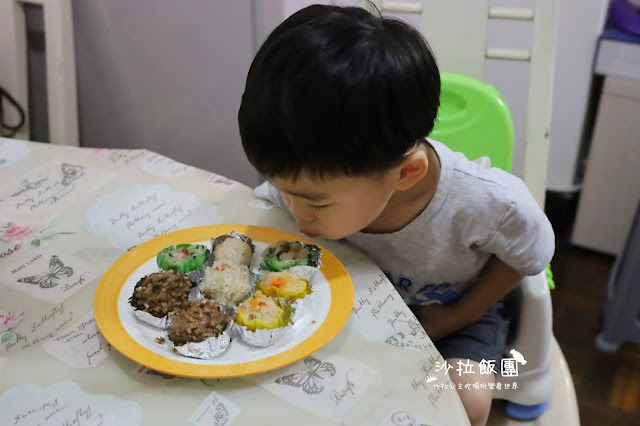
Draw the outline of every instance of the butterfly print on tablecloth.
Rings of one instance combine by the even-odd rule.
[[[21,278],[17,280],[18,282],[38,285],[42,288],[52,288],[57,286],[62,277],[71,277],[75,271],[71,268],[64,265],[57,255],[53,255],[50,260],[49,267],[49,271],[41,275],[37,275]]]
[[[302,389],[306,394],[317,394],[322,392],[324,388],[320,382],[324,380],[324,376],[334,376],[336,372],[335,366],[332,364],[327,362],[323,362],[311,356],[309,356],[304,359],[305,369],[304,371],[283,376],[275,380],[276,383]]]
[[[63,186],[67,186],[80,177],[84,174],[83,166],[77,165],[73,165],[66,163],[62,163],[61,168],[62,174],[63,172],[63,177],[61,182]]]

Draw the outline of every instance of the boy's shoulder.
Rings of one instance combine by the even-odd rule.
[[[441,157],[441,184],[447,188],[445,202],[438,217],[445,223],[450,222],[459,233],[463,240],[494,254],[524,275],[535,275],[547,265],[554,251],[554,237],[553,230],[544,212],[521,179],[498,168],[492,168],[484,161],[470,161],[463,154],[452,151],[440,143],[434,142],[433,146]]]
[[[476,216],[483,214],[498,215],[504,213],[515,205],[529,204],[532,197],[524,182],[519,178],[501,169],[494,167],[490,167],[490,160],[486,157],[471,161],[462,153],[454,151],[440,142],[428,140],[440,158],[441,166],[441,176],[440,183],[446,186],[447,191],[446,203],[452,208],[472,212]]]

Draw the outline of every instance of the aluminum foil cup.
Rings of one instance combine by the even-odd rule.
[[[310,266],[295,266],[288,269],[287,271],[291,272],[304,278],[308,280],[312,284],[312,280],[315,275],[319,272],[319,268]]]
[[[201,269],[193,271],[190,271],[187,275],[193,285],[197,286],[201,283],[204,277],[205,273],[205,267],[210,266],[209,264],[208,266],[206,261],[205,263]]]
[[[190,271],[187,275],[190,280],[194,286],[198,286],[202,281],[205,275],[206,268],[211,267],[214,261],[213,256],[210,252],[201,269],[193,271]]]
[[[313,303],[312,296],[313,298],[314,292],[306,296],[291,303],[291,307],[293,308],[293,314],[292,318],[295,322],[298,316],[302,315],[305,310],[311,310]]]
[[[286,326],[273,329],[258,329],[254,331],[249,330],[246,326],[236,323],[234,328],[244,342],[252,346],[262,347],[266,347],[273,344],[292,327],[295,316],[297,311],[292,303],[282,298],[274,297],[273,299],[277,305],[284,309],[285,313],[284,321],[287,325]]]
[[[272,345],[279,339],[294,325],[291,323],[284,327],[273,329],[259,329],[252,331],[245,326],[235,323],[235,329],[236,331],[244,342],[252,346],[261,347],[266,347]]]
[[[163,317],[158,318],[145,311],[139,310],[134,310],[133,313],[135,317],[144,322],[155,327],[162,329],[167,329],[171,327],[171,317],[167,315]]]
[[[219,305],[219,308],[222,313],[231,318],[235,318],[237,311],[238,310],[234,307],[225,305]]]
[[[309,252],[309,266],[320,268],[321,264],[321,260],[322,250],[316,245],[302,243],[304,247],[306,247]]]
[[[190,342],[180,346],[173,345],[170,339],[166,338],[173,351],[179,353],[184,356],[201,359],[211,359],[224,353],[231,343],[231,338],[230,334],[233,327],[234,322],[230,321],[226,329],[221,334],[216,337],[211,337],[199,342]]]
[[[205,298],[203,294],[201,293],[199,288],[197,287],[193,287],[190,292],[188,296],[188,299],[189,301],[194,300],[201,300]]]

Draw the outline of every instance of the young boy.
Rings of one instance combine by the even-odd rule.
[[[496,380],[492,375],[479,375],[478,363],[495,359],[498,366],[504,350],[509,319],[502,299],[524,276],[537,274],[548,265],[554,250],[554,235],[548,220],[521,180],[501,170],[480,166],[438,142],[426,138],[434,126],[439,104],[440,82],[438,66],[426,42],[416,30],[401,21],[374,16],[363,9],[315,5],[297,12],[275,29],[258,52],[250,68],[239,113],[240,134],[248,159],[269,181],[256,189],[256,194],[288,209],[301,231],[310,237],[345,239],[363,251],[385,271],[449,364],[470,360],[476,373],[460,376],[452,369],[451,380],[462,383],[488,383]],[[485,424],[491,404],[492,391],[480,389],[458,391],[472,424]]]

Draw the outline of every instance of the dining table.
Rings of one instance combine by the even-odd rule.
[[[100,331],[106,323],[97,320],[97,289],[119,284],[102,280],[116,262],[139,246],[173,232],[211,225],[266,228],[303,237],[288,212],[254,195],[253,188],[218,174],[193,167],[146,149],[103,149],[66,146],[0,138],[0,425],[302,425],[361,425],[374,426],[463,425],[470,424],[439,351],[387,277],[371,260],[346,242],[317,238],[312,240],[344,267],[353,289],[344,323],[334,337],[301,358],[261,373],[226,375],[175,374],[123,352]]]

